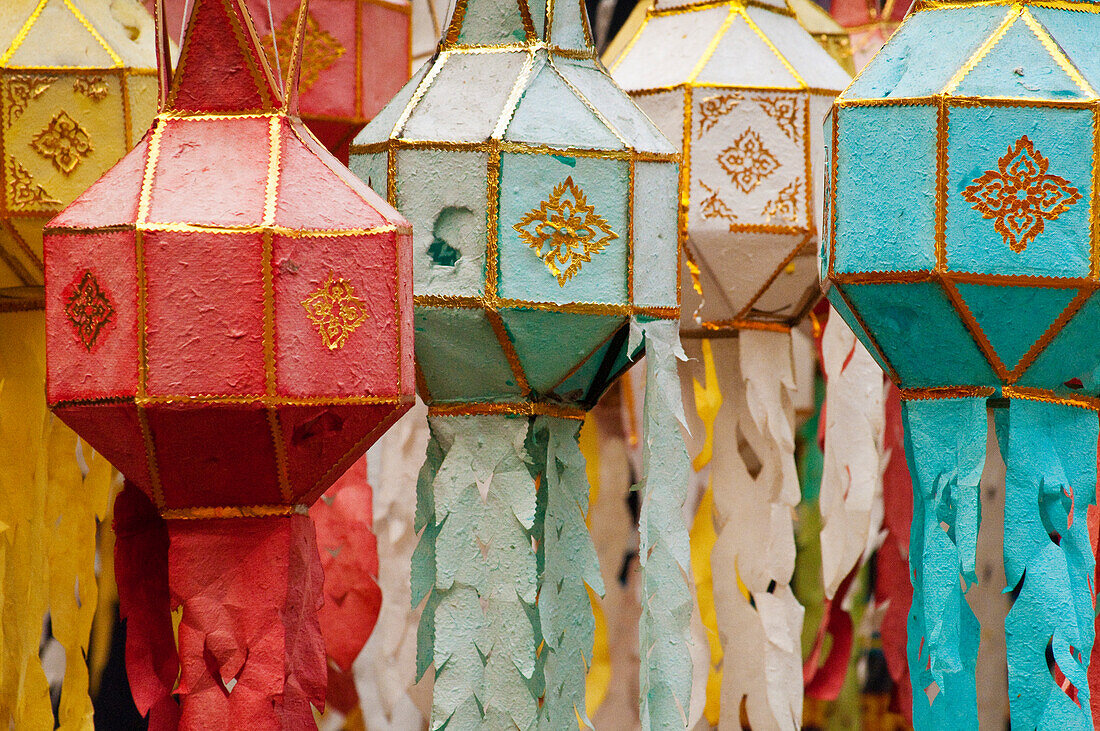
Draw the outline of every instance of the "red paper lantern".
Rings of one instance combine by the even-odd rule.
[[[314,612],[320,599],[320,568],[307,509],[413,401],[410,232],[408,223],[335,160],[299,119],[295,83],[277,84],[261,49],[243,0],[194,0],[177,70],[171,72],[163,24],[158,34],[162,109],[140,145],[48,225],[46,239],[47,400],[58,415],[144,491],[170,524],[169,576],[173,602],[184,607],[179,639],[183,722],[201,726],[214,715],[259,723],[313,724],[308,703],[324,697],[324,653]],[[296,79],[307,15],[303,7],[287,79]]]
[[[300,80],[301,116],[315,135],[340,159],[347,163],[349,142],[408,80],[411,69],[411,4],[409,0],[312,0],[309,4]],[[286,71],[301,0],[245,0],[270,66],[275,67],[277,55],[280,68]],[[167,27],[175,42],[179,42],[184,12],[195,0],[165,0]],[[156,0],[144,0],[147,7],[153,12]]]

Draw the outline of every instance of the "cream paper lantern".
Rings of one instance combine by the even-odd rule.
[[[733,728],[742,722],[742,708],[752,729],[796,728],[802,716],[802,661],[799,643],[804,613],[790,588],[795,556],[793,509],[801,498],[794,458],[795,369],[790,332],[821,297],[815,273],[824,176],[822,121],[836,95],[847,86],[850,77],[801,25],[787,0],[682,3],[658,0],[610,66],[612,74],[667,136],[680,142],[682,153],[679,231],[684,250],[681,333],[692,364],[680,370],[685,399],[694,398],[697,415],[691,429],[696,469],[712,488],[717,535],[711,556],[717,623],[726,661],[722,669],[720,726]]]

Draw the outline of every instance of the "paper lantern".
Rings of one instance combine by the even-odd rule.
[[[837,102],[826,124],[830,150],[828,214],[820,267],[830,300],[902,391],[909,462],[914,485],[914,521],[910,552],[914,591],[908,643],[917,728],[975,726],[975,668],[979,628],[963,592],[977,580],[975,552],[980,512],[979,480],[986,457],[987,404],[995,407],[995,428],[1005,462],[1004,567],[1014,601],[1005,621],[1012,726],[1091,728],[1086,673],[1094,637],[1092,593],[1093,553],[1084,516],[1095,502],[1098,390],[1096,259],[1094,196],[1098,68],[1094,46],[1100,24],[1091,13],[1021,3],[917,9]]]
[[[46,238],[47,396],[54,411],[148,494],[168,522],[171,544],[168,561],[173,602],[183,607],[179,636],[183,724],[202,726],[216,716],[267,725],[312,726],[309,705],[324,699],[324,654],[314,610],[320,598],[320,566],[306,509],[413,400],[411,282],[407,223],[328,154],[298,118],[295,85],[308,13],[301,12],[285,93],[270,73],[242,0],[195,0],[175,72],[169,67],[166,35],[160,37],[161,112],[138,147],[50,223]],[[280,631],[254,633],[270,624]]]
[[[642,615],[643,718],[670,725],[688,703],[691,664],[685,640],[690,600],[681,570],[687,565],[686,533],[680,513],[686,465],[675,416],[679,404],[674,379],[678,309],[677,157],[672,147],[599,66],[580,1],[557,5],[494,0],[458,3],[435,56],[354,141],[352,169],[406,212],[412,222],[419,392],[429,406],[433,438],[420,484],[421,545],[414,559],[414,600],[426,599],[423,630],[435,639],[423,646],[420,671],[435,660],[436,680],[432,727],[545,723],[556,729],[577,723],[574,708],[583,710],[585,659],[591,652],[593,623],[587,589],[602,583],[584,517],[589,495],[576,435],[584,412],[640,351],[644,337],[648,360],[648,475],[643,490],[642,562],[649,602]]]
[[[820,5],[814,0],[787,0],[801,26],[829,53],[846,72],[853,75],[856,70],[854,62],[851,40],[846,30]]]
[[[150,17],[134,2],[10,0],[0,11],[0,81],[4,88],[0,100],[0,139],[6,183],[0,212],[0,310],[42,309],[42,226],[130,150],[155,113],[156,79]]]
[[[741,723],[742,706],[750,726],[785,727],[802,712],[802,661],[799,642],[804,612],[790,589],[795,553],[791,512],[801,499],[794,459],[793,397],[796,385],[790,331],[820,298],[814,265],[822,189],[820,121],[836,93],[848,84],[848,75],[800,25],[786,0],[747,5],[740,2],[655,3],[611,67],[613,75],[665,133],[680,142],[684,158],[681,183],[680,233],[686,261],[682,330],[693,367],[682,371],[684,394],[695,394],[691,444],[697,471],[709,470],[718,534],[713,553],[715,604],[724,657],[738,659],[722,667],[721,726]]]
[[[408,80],[410,72],[411,24],[411,0],[314,0],[309,5],[299,85],[300,116],[317,138],[340,160],[347,162],[348,146],[355,135]],[[284,73],[289,64],[300,0],[245,0],[271,70]],[[194,0],[166,0],[167,28],[178,43],[182,33],[184,11]],[[151,12],[157,0],[143,0]]]
[[[863,69],[897,28],[913,4],[913,0],[871,0],[833,0],[830,9],[831,14],[844,28],[848,29],[856,69]]]

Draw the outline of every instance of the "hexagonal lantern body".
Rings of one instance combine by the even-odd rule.
[[[11,0],[0,7],[0,133],[5,183],[0,202],[0,310],[43,308],[42,227],[129,151],[156,112],[156,76],[152,18],[135,2],[110,3],[99,0]]]
[[[614,77],[669,137],[680,142],[684,157],[681,185],[681,234],[685,240],[687,275],[694,286],[684,287],[683,330],[709,332],[747,327],[786,329],[798,322],[818,298],[813,259],[820,223],[821,141],[819,124],[834,96],[848,84],[848,76],[800,25],[785,0],[748,4],[741,2],[656,3],[611,69]]]
[[[829,152],[827,227],[821,254],[821,269],[830,300],[894,381],[903,388],[981,387],[1036,388],[1066,396],[1100,394],[1100,353],[1093,345],[1100,309],[1095,295],[1100,247],[1093,209],[1100,69],[1091,40],[1100,29],[1092,14],[1045,7],[998,6],[921,10],[911,15],[875,60],[839,98],[826,124]],[[926,38],[943,39],[933,54]]]
[[[314,0],[309,6],[299,87],[301,117],[314,134],[333,154],[346,163],[350,141],[408,80],[410,72],[411,24],[412,11],[409,0],[378,2],[371,0]],[[300,0],[246,0],[247,6],[271,68],[285,70],[289,63]],[[189,0],[166,0],[167,27],[174,34],[181,32],[184,8],[190,6]],[[156,0],[143,0],[151,12]]]
[[[547,21],[545,5],[503,0],[472,0],[458,5],[435,60],[425,65],[352,145],[352,170],[408,213],[413,224],[417,354],[421,395],[434,407],[474,402],[590,405],[628,364],[627,329],[629,318],[675,318],[678,302],[675,189],[678,175],[675,150],[598,65],[579,4],[563,6]]]
[[[193,514],[203,508],[307,504],[318,497],[413,400],[411,281],[407,222],[325,151],[294,113],[294,98],[285,104],[256,48],[246,12],[228,1],[196,0],[188,32],[207,43],[204,57],[183,55],[161,113],[140,145],[52,222],[46,236],[48,399],[55,412],[151,496],[165,516]]]

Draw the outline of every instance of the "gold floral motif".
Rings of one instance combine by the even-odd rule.
[[[31,100],[39,97],[48,89],[55,79],[50,77],[23,75],[17,75],[9,78],[7,85],[9,100],[7,125],[12,125],[25,110]]]
[[[325,281],[320,287],[301,302],[310,320],[316,324],[325,346],[331,350],[339,349],[345,345],[351,333],[361,325],[369,316],[363,303],[355,294],[351,282],[345,279],[338,278],[330,271]]]
[[[347,51],[338,40],[322,28],[312,14],[307,14],[299,81],[299,91],[303,93],[316,83],[322,73]],[[285,73],[290,63],[290,56],[293,46],[298,14],[292,11],[274,32],[265,36],[262,40],[262,44],[272,69],[276,68],[275,50],[278,49],[278,67]]]
[[[31,147],[43,157],[51,161],[56,169],[68,176],[92,150],[90,137],[78,123],[62,110],[32,140]]]
[[[727,114],[744,99],[740,92],[717,95],[704,98],[700,104],[699,136],[713,128],[723,116]]]
[[[731,146],[718,155],[717,161],[743,193],[751,193],[761,182],[779,168],[779,162],[763,144],[761,137],[750,128],[745,131]]]
[[[582,265],[618,236],[586,200],[584,193],[573,181],[570,176],[554,188],[549,198],[527,213],[513,228],[544,262],[562,287],[575,274],[580,271]]]
[[[11,198],[11,203],[14,209],[23,209],[34,206],[61,206],[61,201],[52,198],[43,187],[35,183],[30,173],[13,158],[9,158],[9,175]]]
[[[775,199],[767,203],[763,210],[764,214],[770,217],[784,219],[793,224],[798,222],[798,190],[802,184],[802,180],[795,180],[780,191]]]
[[[113,306],[91,271],[85,270],[80,280],[66,301],[65,312],[68,321],[73,325],[80,340],[87,350],[91,350],[104,327],[109,323],[114,314]]]
[[[698,184],[710,195],[699,202],[701,212],[704,219],[720,218],[732,223],[737,220],[737,216],[719,196],[718,192],[699,180]]]
[[[994,228],[1015,253],[1022,252],[1044,229],[1046,220],[1053,221],[1081,199],[1081,193],[1064,178],[1048,174],[1049,160],[1035,149],[1033,143],[1027,136],[1022,136],[998,161],[998,169],[988,171],[963,190],[962,195],[986,219],[994,220]]]
[[[798,141],[798,121],[799,103],[797,99],[790,97],[779,96],[777,97],[767,97],[756,99],[757,103],[765,113],[775,121],[787,137],[794,141]]]
[[[108,95],[110,90],[107,82],[102,76],[81,76],[74,80],[73,87],[74,92],[83,94],[91,99],[95,101],[100,101]]]

